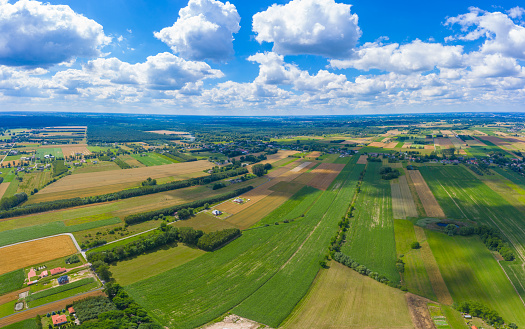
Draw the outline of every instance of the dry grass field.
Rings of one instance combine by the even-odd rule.
[[[454,146],[450,139],[448,138],[435,138],[434,141],[436,146],[438,146],[442,148],[451,148]]]
[[[313,179],[309,181],[307,185],[322,190],[326,190],[332,182],[337,176],[345,166],[345,164],[322,163],[312,171]]]
[[[99,195],[116,192],[141,185],[137,182],[131,182],[129,183],[125,183],[101,186],[71,190],[60,191],[58,192],[38,193],[31,197],[27,204],[31,204],[35,203],[44,202],[62,199],[67,199],[77,197],[86,197]],[[77,175],[83,175],[82,173]]]
[[[84,155],[88,155],[92,154],[88,149],[86,144],[71,144],[73,145],[63,146],[62,148],[62,152],[64,156],[75,156],[77,152],[78,153],[82,153]]]
[[[381,148],[385,146],[387,144],[380,142],[373,142],[371,143],[367,146],[372,147],[376,147]]]
[[[434,292],[439,302],[450,306],[453,302],[451,295],[443,278],[437,263],[428,243],[425,234],[424,229],[418,226],[414,226],[416,237],[421,246],[421,256],[423,260],[424,264],[426,270]]]
[[[0,248],[0,275],[28,266],[44,262],[77,253],[77,250],[70,236],[56,236],[58,237],[53,237],[29,242],[11,246]]]
[[[131,166],[134,167],[141,168],[146,166],[131,156],[127,154],[126,155],[122,155],[118,157],[121,159]]]
[[[284,192],[273,192],[256,203],[240,212],[231,216],[226,219],[226,221],[236,226],[242,230],[246,229],[250,227],[269,214],[275,209],[285,202],[292,194]]]
[[[417,209],[410,191],[407,181],[406,176],[400,176],[397,182],[391,181],[392,207],[394,219],[405,219],[408,217],[418,217]]]
[[[388,143],[383,147],[387,149],[392,149],[396,147],[398,143],[399,142],[389,142],[391,143]]]
[[[179,221],[169,225],[177,227],[191,227],[197,230],[201,230],[206,233],[229,228],[235,228],[236,226],[224,220],[217,218],[213,215],[206,213],[202,212],[187,220]]]
[[[151,167],[137,168],[125,170],[111,171],[92,173],[80,174],[67,176],[43,189],[38,194],[42,194],[62,192],[101,187],[104,187],[101,194],[110,192],[104,188],[111,185],[144,181],[149,177],[156,178],[160,178],[172,176],[177,176],[181,179],[192,177],[192,174],[198,174],[195,176],[200,176],[204,175],[203,170],[210,168],[211,164],[205,160],[192,162],[170,164]]]
[[[487,134],[478,130],[475,130],[473,131],[474,135],[481,136],[487,136]]]
[[[443,134],[443,135],[448,137],[452,136],[456,136],[455,135],[452,131],[448,130],[441,130],[441,134]]]
[[[317,151],[313,151],[315,152],[312,152],[306,156],[304,157],[307,159],[315,159],[320,156],[321,156],[321,152]]]
[[[0,199],[2,198],[4,194],[7,190],[10,184],[9,182],[5,183],[5,182],[1,183],[0,184]]]
[[[487,145],[478,139],[472,136],[470,136],[474,139],[468,140],[467,139],[467,144],[470,146],[485,146]]]
[[[424,149],[427,150],[433,150],[436,148],[432,145],[424,145]]]
[[[365,164],[366,166],[367,162],[368,155],[361,155],[358,160],[357,163],[358,164]]]
[[[427,184],[419,171],[411,170],[407,171],[412,181],[422,203],[426,213],[427,217],[433,217],[444,218],[445,214],[432,193],[429,188]]]
[[[403,148],[410,148],[411,145],[412,147],[412,143],[406,142],[408,143],[404,143],[402,147]]]

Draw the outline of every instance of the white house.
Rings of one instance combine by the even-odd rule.
[[[214,216],[218,216],[222,214],[222,212],[216,209],[212,211],[212,213]]]

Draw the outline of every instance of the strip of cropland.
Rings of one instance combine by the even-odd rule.
[[[392,204],[393,212],[393,217],[397,219],[405,219],[408,217],[418,217],[416,206],[409,188],[406,176],[402,176],[396,181],[391,181]]]
[[[309,293],[284,323],[282,328],[289,329],[318,328],[326,329],[331,328],[391,328],[408,329],[413,327],[403,292],[397,289],[389,287],[370,278],[359,274],[353,270],[337,262],[331,262],[328,269],[320,271]],[[340,308],[344,304],[344,309]]]
[[[427,216],[432,217],[437,217],[441,218],[446,216],[437,201],[435,197],[432,193],[424,179],[419,171],[411,170],[406,171],[409,175],[412,181],[424,208]]]
[[[497,311],[502,316],[506,323],[514,322],[519,326],[525,326],[525,306],[521,300],[503,271],[492,254],[477,236],[465,237],[458,236],[450,237],[442,233],[430,231],[426,231],[429,243],[444,279],[456,303],[469,300],[478,301]]]
[[[374,271],[386,276],[392,281],[396,282],[400,280],[399,274],[395,266],[396,258],[394,230],[392,208],[390,185],[389,181],[382,180],[379,171],[382,164],[377,162],[370,162],[367,166],[361,189],[356,201],[356,207],[354,211],[354,216],[350,222],[350,227],[347,234],[346,243],[343,245],[342,252],[358,263],[364,265]]]
[[[306,207],[300,204],[300,208],[310,208],[304,217],[286,224],[274,225],[244,231],[242,236],[221,249],[204,255],[177,268],[125,287],[132,297],[164,325],[173,328],[193,328],[206,323],[234,308],[240,315],[251,314],[255,320],[277,326],[288,314],[307,291],[319,269],[319,262],[325,253],[331,237],[337,231],[337,223],[345,212],[351,199],[357,178],[360,172],[352,163],[345,168],[333,183],[338,189],[327,189],[318,199],[304,198],[301,203],[309,203]],[[254,293],[258,295],[267,290],[273,295],[265,295],[265,307],[261,307],[255,298],[249,298]],[[287,212],[283,211],[281,217],[274,220],[280,222],[287,217]],[[158,290],[159,282],[166,289]],[[287,207],[286,203],[280,207]]]

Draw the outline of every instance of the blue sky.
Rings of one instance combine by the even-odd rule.
[[[0,111],[35,110],[234,115],[342,114],[459,111],[525,111],[525,11],[518,1],[400,1],[340,0],[246,1],[192,0],[188,1],[94,0],[52,1],[48,2],[0,0]]]

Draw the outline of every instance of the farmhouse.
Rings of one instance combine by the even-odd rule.
[[[222,214],[222,212],[218,210],[216,210],[216,209],[212,211],[212,213],[214,216],[218,216]]]
[[[39,276],[41,278],[47,277],[49,275],[47,270],[43,271]]]
[[[58,267],[50,270],[50,275],[54,275],[66,272],[66,269],[61,267]]]
[[[67,284],[69,281],[69,279],[67,275],[62,275],[64,276],[59,277],[57,280],[59,284]]]
[[[53,326],[59,326],[67,323],[67,317],[64,313],[63,315],[53,315],[52,318]]]
[[[243,199],[239,198],[237,198],[232,201],[239,204],[242,204],[243,203]]]

